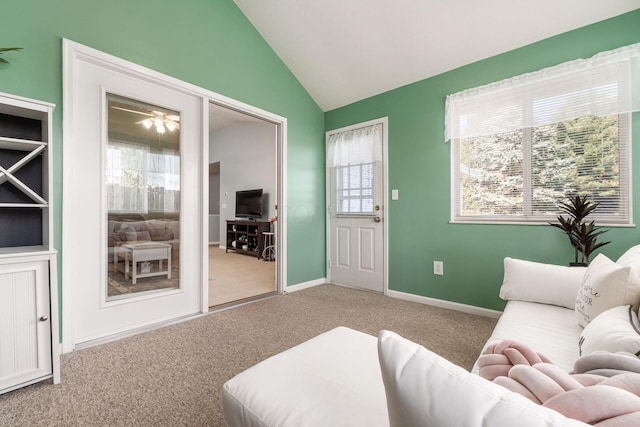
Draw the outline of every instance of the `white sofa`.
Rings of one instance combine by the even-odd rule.
[[[586,424],[534,403],[520,395],[478,376],[478,363],[470,373],[422,347],[388,331],[382,331],[378,338],[342,327],[327,332],[258,364],[232,378],[223,386],[223,406],[225,421],[228,426],[404,426],[582,426]],[[634,305],[636,312],[640,297],[640,246],[631,249],[617,261],[625,266],[623,275],[614,277],[622,282],[620,295],[611,296],[596,282],[609,283],[617,267],[614,262],[598,262],[603,268],[571,268],[505,258],[505,276],[499,295],[508,302],[485,348],[495,342],[507,339],[523,343],[551,359],[556,365],[569,372],[580,355],[579,342],[585,331],[578,321],[574,307],[586,283],[590,292],[594,289],[607,298],[611,306]],[[597,339],[589,336],[587,341],[594,344]],[[596,307],[605,312],[606,307]],[[635,337],[640,350],[640,340]]]

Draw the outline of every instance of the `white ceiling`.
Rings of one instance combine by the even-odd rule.
[[[248,114],[244,113],[228,108],[212,103],[209,106],[209,131],[213,132],[226,127],[240,122],[247,123],[267,123],[263,120],[252,116]]]
[[[640,8],[639,0],[269,0],[233,0],[324,111],[328,111],[407,84],[571,30]]]

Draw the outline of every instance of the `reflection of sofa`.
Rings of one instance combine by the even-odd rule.
[[[227,426],[298,426],[302,425],[365,426],[574,426],[588,425],[528,399],[521,394],[474,374],[479,371],[478,362],[471,373],[416,344],[388,331],[383,331],[378,338],[342,327],[329,331],[247,369],[230,380],[223,386],[223,407]],[[574,363],[601,351],[624,351],[634,356],[640,345],[639,330],[632,327],[640,300],[640,246],[631,249],[616,262],[596,258],[588,268],[573,268],[505,259],[505,277],[500,293],[507,305],[487,345],[506,339],[519,341],[546,356],[560,369],[567,371],[574,369]],[[629,347],[620,347],[620,332],[611,325],[611,312],[627,304],[632,306],[625,324],[631,335]],[[590,301],[587,308],[581,302],[585,291],[598,293],[600,301]],[[587,327],[580,326],[586,316],[590,317]]]
[[[172,244],[173,250],[177,250],[176,244],[179,242],[179,221],[170,219],[147,219],[149,220],[130,221],[122,220],[124,221],[109,220],[107,229],[109,260],[112,260],[114,247],[126,244],[140,242],[159,242]]]

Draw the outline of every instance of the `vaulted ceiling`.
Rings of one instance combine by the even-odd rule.
[[[565,32],[640,8],[639,0],[316,0],[233,0],[324,111],[328,111],[395,88],[408,84]]]

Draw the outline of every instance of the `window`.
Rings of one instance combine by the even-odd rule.
[[[631,224],[630,169],[631,113],[640,110],[640,100],[633,96],[634,79],[640,69],[640,44],[597,55],[587,60],[579,60],[482,87],[467,90],[447,97],[446,139],[452,142],[452,220],[463,222],[544,222],[555,219],[559,212],[558,203],[573,195],[587,195],[593,200],[600,203],[592,218],[608,224]]]
[[[179,154],[171,150],[163,150],[159,152],[151,152],[149,146],[116,142],[109,142],[107,149],[106,174],[108,211],[112,212],[133,213],[164,212],[178,212],[180,207],[179,186],[180,175],[179,166]]]
[[[374,213],[374,202],[373,175],[374,167],[373,163],[369,162],[352,165],[342,166],[337,167],[336,171],[338,175],[337,182],[337,213],[366,213],[370,214]]]
[[[381,125],[373,125],[357,129],[330,134],[327,143],[327,165],[328,173],[334,177],[336,213],[342,215],[374,215],[374,199],[376,178],[375,173],[382,158]]]

